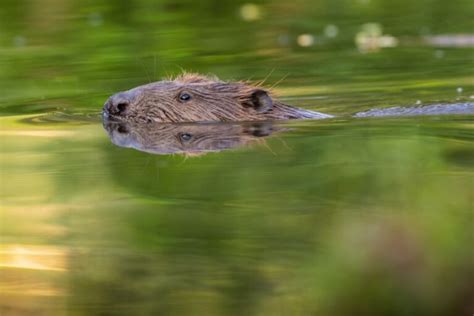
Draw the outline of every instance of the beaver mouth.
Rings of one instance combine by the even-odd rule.
[[[104,108],[102,112],[102,118],[103,124],[116,123],[133,123],[144,124],[153,123],[155,122],[151,119],[145,116],[138,115],[131,115],[133,114],[126,115],[110,113],[111,112]]]

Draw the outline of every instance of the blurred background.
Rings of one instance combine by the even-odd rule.
[[[319,101],[320,106],[335,112],[348,108],[351,101],[368,106],[390,104],[454,100],[458,95],[472,96],[473,4],[468,0],[443,1],[439,0],[410,1],[366,0],[344,1],[262,1],[251,3],[243,1],[77,1],[50,0],[44,1],[6,1],[1,4],[1,36],[2,58],[0,78],[4,93],[2,97],[2,111],[19,111],[15,104],[21,103],[23,111],[47,107],[94,109],[111,93],[182,72],[183,70],[214,74],[226,80],[267,79],[270,86],[278,82],[279,92],[283,96],[322,94],[332,96],[331,100]],[[49,100],[42,105],[41,98]]]
[[[0,5],[0,164],[0,315],[470,315],[474,312],[473,251],[474,141],[471,116],[365,119],[350,119],[347,115],[377,107],[474,102],[474,3],[470,0],[371,0],[175,1],[3,0]],[[290,104],[342,116],[329,121],[284,123],[283,130],[261,143],[197,157],[158,156],[112,145],[101,125],[100,110],[108,96],[114,93],[185,71],[213,74],[225,80],[262,80]]]

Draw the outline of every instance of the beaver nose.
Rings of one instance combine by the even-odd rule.
[[[124,115],[126,112],[129,106],[130,102],[126,99],[120,94],[112,96],[108,99],[104,106],[104,112],[108,114],[115,115]]]

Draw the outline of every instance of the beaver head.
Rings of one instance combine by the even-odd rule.
[[[259,87],[243,82],[225,82],[213,77],[208,77],[195,74],[184,74],[173,80],[165,80],[137,87],[133,89],[115,94],[108,99],[104,106],[103,113],[105,118],[131,122],[199,122],[226,121],[244,121],[286,119],[299,118],[321,118],[330,116],[321,113],[295,108],[274,100],[268,91]]]

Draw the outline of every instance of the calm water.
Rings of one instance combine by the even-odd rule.
[[[5,1],[0,4],[0,152],[0,315],[471,315],[474,310],[473,263],[474,140],[472,115],[375,118],[350,118],[350,114],[378,107],[474,102],[473,6],[470,0],[393,2],[388,0],[332,1],[218,1],[45,1]],[[184,70],[215,74],[224,79],[263,81],[288,103],[340,116],[336,119],[246,126],[226,125],[142,128],[103,126],[99,111],[110,94]],[[184,145],[168,141],[183,131],[206,136],[207,142]],[[137,142],[144,135],[154,140],[153,145]]]

